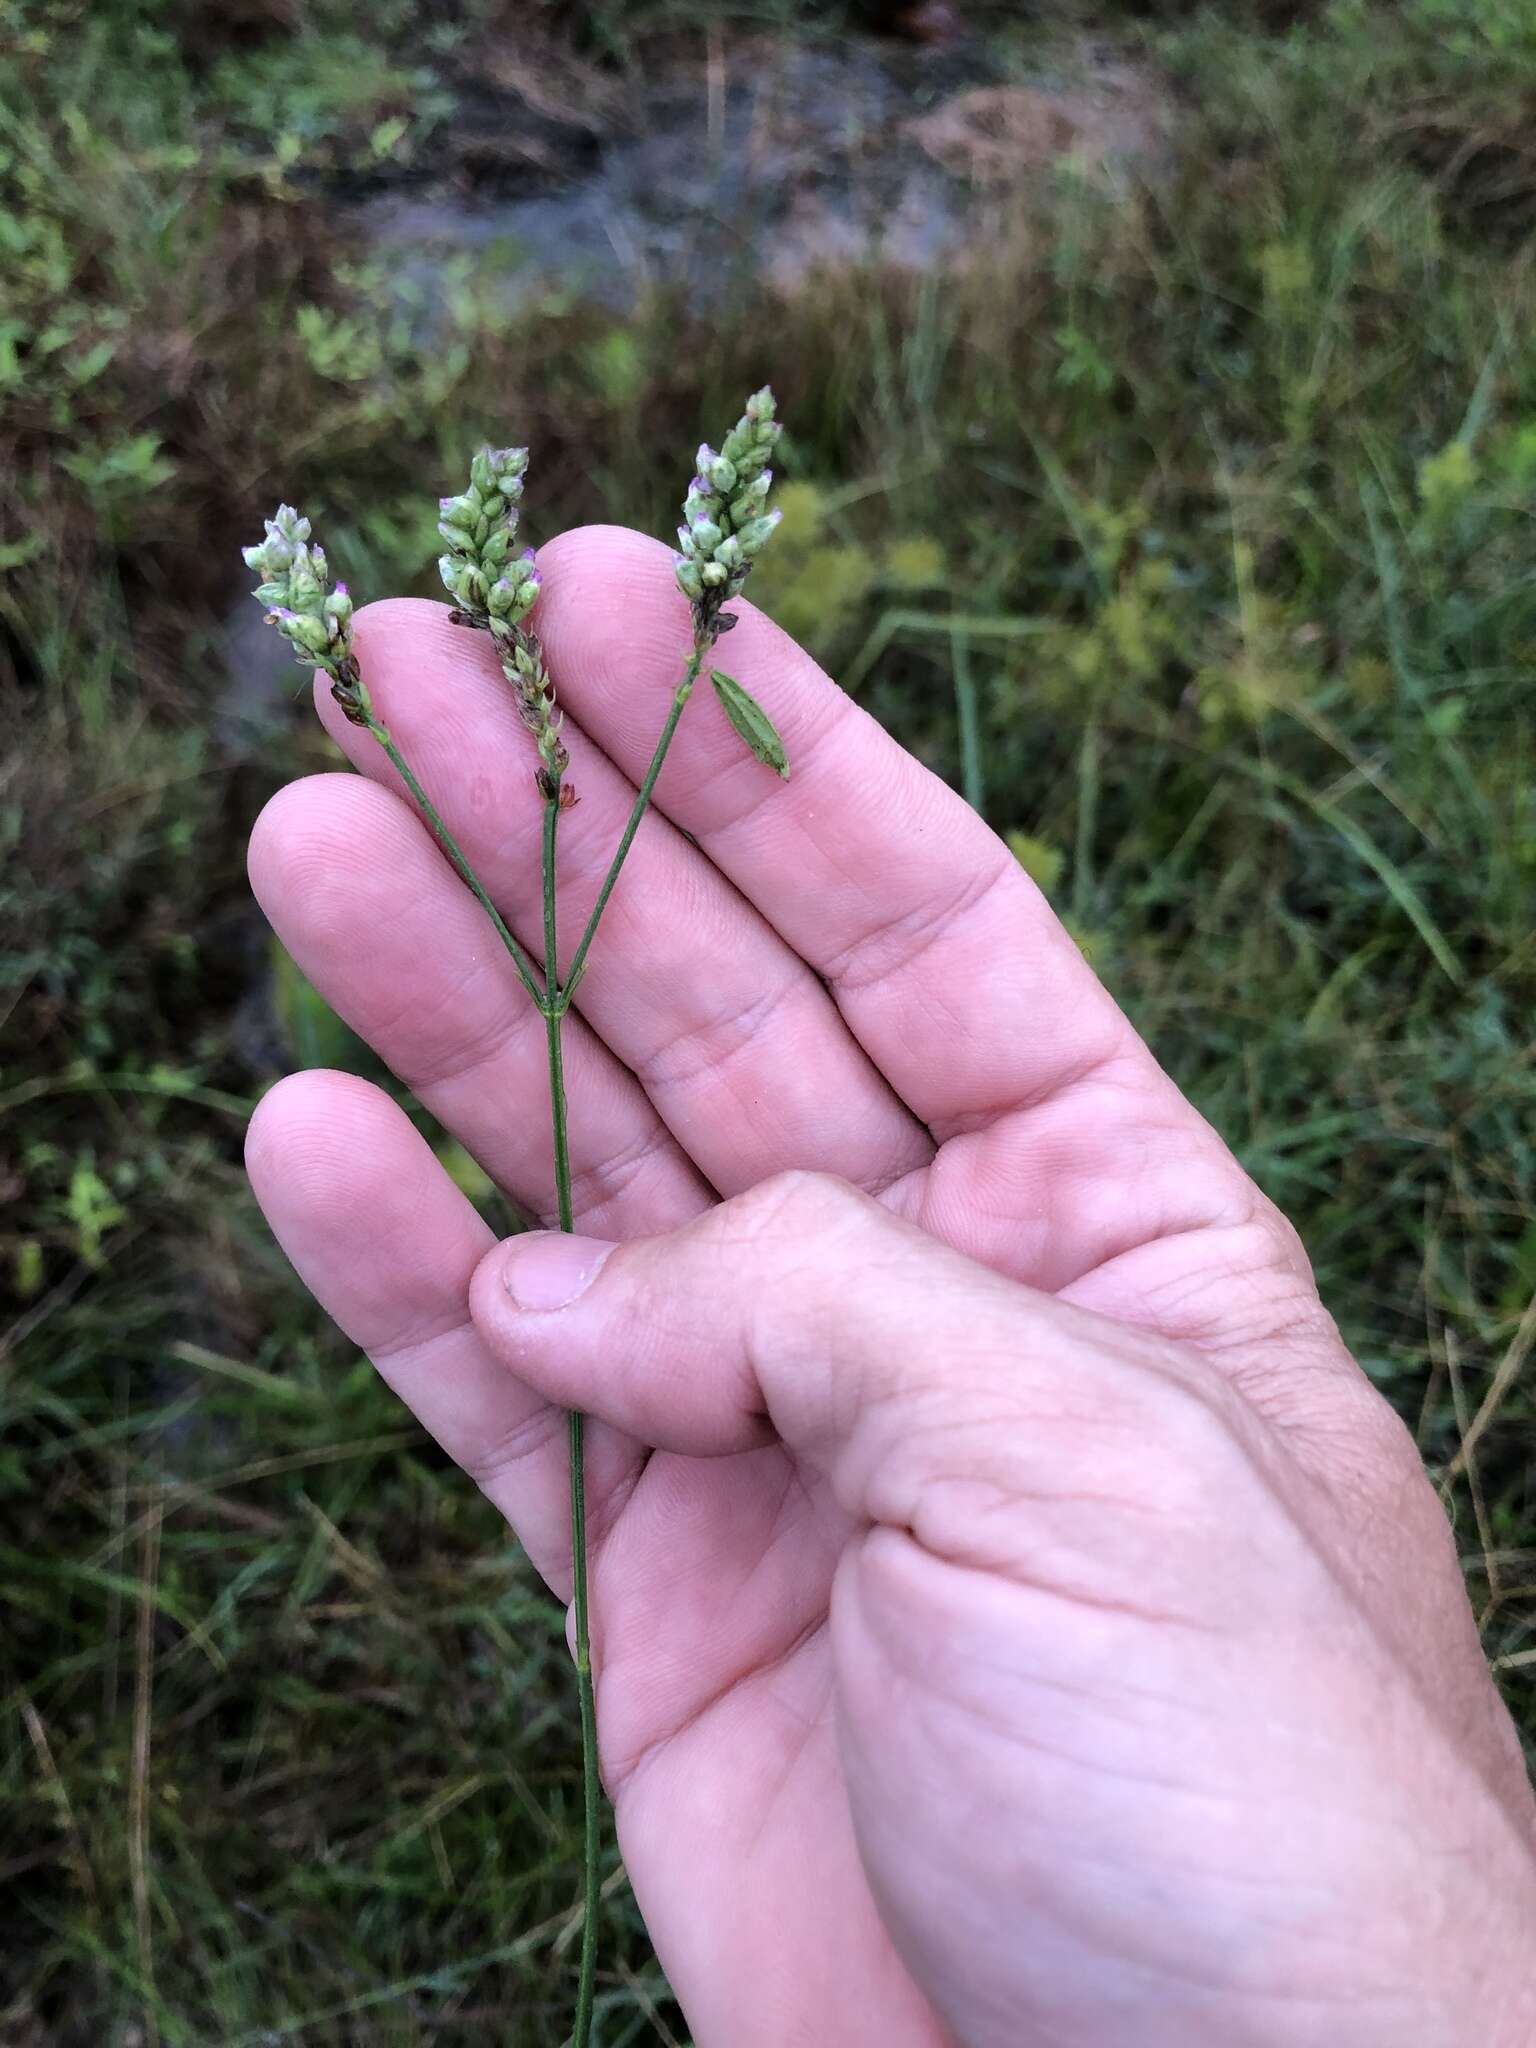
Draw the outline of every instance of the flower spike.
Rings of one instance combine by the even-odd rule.
[[[779,523],[780,513],[765,509],[773,474],[768,464],[781,431],[771,390],[766,386],[749,398],[743,415],[716,451],[708,442],[699,445],[694,472],[684,503],[674,570],[679,587],[693,604],[697,636],[709,645],[732,622],[722,607],[740,591],[756,557]]]

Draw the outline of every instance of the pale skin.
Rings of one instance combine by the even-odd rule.
[[[355,1077],[307,1072],[273,1089],[251,1125],[249,1170],[273,1230],[323,1305],[504,1514],[556,1594],[570,1592],[563,1406],[587,1409],[595,1657],[603,1771],[638,1901],[699,2048],[844,2042],[888,2048],[1520,2047],[1536,2038],[1536,1818],[1514,1731],[1487,1677],[1444,1516],[1407,1435],[1343,1349],[1295,1234],[1155,1064],[1002,843],[747,604],[728,665],[772,713],[795,769],[787,786],[747,756],[708,697],[689,707],[566,1027],[578,1244],[538,1234],[500,1246],[393,1103]],[[553,1209],[542,1021],[376,747],[320,697],[321,718],[362,772],[299,781],[268,805],[250,850],[254,888],[283,941],[337,1009],[513,1196],[547,1218]],[[559,685],[580,805],[561,826],[562,939],[573,944],[659,729],[689,635],[664,548],[620,529],[583,529],[544,547],[538,624]],[[377,707],[516,933],[539,949],[539,805],[515,708],[484,643],[420,601],[360,613],[357,648]]]

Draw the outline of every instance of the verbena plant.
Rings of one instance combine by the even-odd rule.
[[[539,638],[526,623],[539,598],[540,576],[533,549],[514,552],[529,451],[484,447],[474,456],[465,492],[439,500],[440,575],[453,601],[453,622],[489,634],[538,758],[534,781],[543,809],[542,855],[543,957],[541,970],[515,937],[375,708],[352,641],[352,599],[344,582],[331,585],[327,556],[311,539],[311,523],[290,506],[279,506],[262,542],[243,551],[246,564],[263,578],[254,592],[303,665],[325,671],[342,712],[381,746],[495,929],[530,1000],[545,1019],[558,1226],[574,1230],[561,1026],[582,978],[601,919],[651,799],[684,709],[713,646],[736,622],[727,606],[738,594],[780,516],[767,508],[773,450],[781,431],[769,388],[753,395],[719,450],[701,444],[683,509],[674,574],[691,607],[692,641],[653,755],[563,980],[559,974],[556,915],[557,838],[560,815],[577,801],[554,685]],[[583,1455],[584,1416],[568,1416],[575,1656],[582,1736],[584,1793],[583,1930],[573,2040],[585,2048],[591,2035],[599,1890],[600,1797],[588,1603]],[[768,716],[735,679],[711,667],[711,681],[730,722],[754,755],[787,779],[788,758]]]

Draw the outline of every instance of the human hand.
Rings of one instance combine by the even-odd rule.
[[[356,1079],[308,1073],[272,1091],[251,1126],[250,1171],[273,1227],[316,1294],[508,1517],[555,1589],[570,1584],[562,1403],[586,1406],[600,1736],[626,1860],[655,1942],[702,2048],[762,2042],[1187,2044],[1525,2042],[1536,2022],[1522,1939],[1536,1898],[1529,1797],[1513,1734],[1485,1674],[1442,1516],[1404,1433],[1340,1348],[1293,1234],[1155,1066],[1005,847],[747,606],[731,664],[775,718],[796,769],[786,788],[745,757],[711,706],[686,719],[615,898],[567,1031],[578,1230],[625,1240],[571,1307],[518,1311],[502,1280],[551,1247],[541,1238],[499,1249],[398,1109]],[[551,1207],[542,1024],[377,752],[321,700],[321,716],[369,778],[315,777],[274,798],[252,840],[255,889],[298,964],[504,1187],[547,1215]],[[600,528],[545,547],[539,624],[569,713],[581,804],[562,833],[564,930],[574,935],[652,745],[687,631],[664,549]],[[483,647],[432,605],[401,603],[358,615],[358,648],[377,704],[515,930],[537,942],[539,819],[515,710]]]

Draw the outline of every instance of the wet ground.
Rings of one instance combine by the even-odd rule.
[[[1091,45],[1053,51],[1025,76],[982,39],[931,47],[850,37],[821,45],[763,40],[720,46],[626,89],[578,73],[562,78],[509,54],[502,69],[467,82],[455,115],[420,161],[342,199],[342,217],[363,249],[386,256],[403,297],[429,327],[465,262],[512,306],[561,288],[623,311],[656,285],[681,286],[706,303],[751,277],[791,293],[818,271],[872,261],[923,272],[962,258],[1020,191],[1070,156],[1107,171],[1154,161],[1163,116],[1147,77],[1113,52]],[[226,651],[232,678],[225,741],[262,724],[291,682],[281,646],[249,603],[231,619]]]
[[[767,272],[789,287],[818,263],[845,262],[875,252],[907,265],[931,262],[954,238],[964,209],[961,182],[911,139],[910,124],[959,92],[996,80],[984,53],[946,54],[940,62],[871,42],[824,49],[772,45],[680,69],[616,109],[612,129],[601,139],[574,125],[544,135],[537,158],[490,171],[471,138],[467,166],[448,163],[429,189],[381,192],[356,208],[358,226],[373,245],[399,251],[419,277],[450,251],[492,249],[507,258],[513,293],[536,291],[554,278],[619,309],[654,283],[680,284],[713,297],[742,275]]]
[[[982,41],[932,51],[870,38],[817,46],[763,42],[718,51],[598,107],[532,108],[514,93],[466,108],[466,123],[422,181],[378,192],[353,208],[363,239],[399,255],[404,273],[421,282],[449,253],[495,251],[506,260],[510,295],[525,295],[557,280],[620,309],[652,283],[669,283],[714,296],[746,272],[791,289],[817,267],[877,258],[908,268],[926,268],[962,247],[980,201],[1075,150],[1097,161],[1146,155],[1157,127],[1145,82],[1123,63],[1081,49],[1035,78],[1011,77]]]

